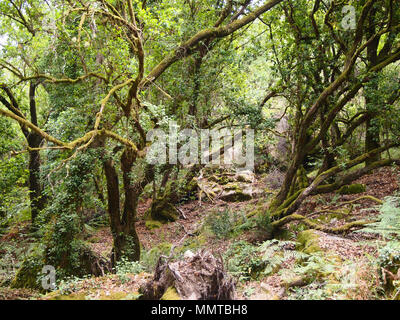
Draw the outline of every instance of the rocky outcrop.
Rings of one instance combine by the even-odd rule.
[[[253,172],[249,171],[234,172],[227,169],[218,169],[212,172],[210,168],[206,169],[197,180],[200,190],[199,197],[214,199],[220,199],[227,202],[239,202],[246,201],[263,196],[264,192],[262,188],[257,187],[256,178]]]

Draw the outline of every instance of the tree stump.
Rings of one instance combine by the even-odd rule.
[[[231,277],[225,272],[222,259],[216,259],[208,250],[202,250],[194,254],[190,251],[186,252],[183,260],[173,262],[169,262],[167,257],[160,255],[155,271],[154,278],[145,284],[139,291],[142,294],[141,299],[148,300],[169,299],[166,293],[174,291],[176,295],[170,295],[174,300],[179,298],[183,300],[232,300],[235,296],[235,285]]]

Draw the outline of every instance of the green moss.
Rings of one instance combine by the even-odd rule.
[[[307,187],[308,185],[308,180],[306,172],[303,166],[301,166],[301,167],[298,171],[298,180],[299,188],[302,189]]]
[[[306,230],[298,234],[297,238],[298,246],[297,244],[297,249],[309,254],[317,252],[322,251],[321,247],[319,245],[319,235],[313,230]]]
[[[44,299],[53,300],[86,300],[86,293],[73,293],[66,295],[60,294],[60,291],[57,291],[50,293],[44,297],[46,298]]]
[[[11,283],[10,288],[26,288],[38,290],[43,290],[43,289],[39,280],[39,277],[42,271],[44,264],[43,252],[39,249],[35,249],[32,254],[25,259],[22,264]]]
[[[161,254],[162,255],[169,256],[170,252],[171,252],[172,244],[167,242],[163,242],[158,245],[154,247],[147,251],[144,250],[142,251],[141,262],[149,271],[155,271],[153,270]]]
[[[116,292],[111,292],[108,294],[104,294],[106,293],[101,294],[99,298],[101,300],[136,300],[138,296],[138,294],[133,294],[133,295],[128,292],[120,291],[114,291]]]
[[[152,220],[147,220],[145,223],[147,229],[151,230],[160,228],[162,225],[162,223],[158,221]]]
[[[331,221],[335,219],[338,220],[346,220],[347,217],[349,213],[349,210],[345,211],[341,211],[343,212],[338,211],[337,213],[324,214],[319,216],[316,220],[320,221],[322,223],[326,224],[331,223]]]
[[[181,300],[180,296],[179,295],[174,287],[169,287],[165,292],[163,295],[160,300]]]
[[[218,183],[220,185],[224,185],[228,184],[231,180],[228,176],[220,176],[214,175],[210,177],[209,176],[208,180],[214,182]]]
[[[229,184],[224,187],[224,190],[231,191],[229,190],[233,190],[237,192],[242,192],[242,191],[241,187],[238,184],[232,183]]]
[[[169,203],[167,199],[158,199],[156,200],[155,200],[151,207],[150,215],[152,220],[160,221],[164,223],[171,221],[175,221],[179,218],[179,214],[177,210],[173,204]]]
[[[182,254],[188,250],[190,250],[193,252],[194,252],[198,249],[206,245],[207,241],[207,236],[204,234],[200,234],[200,235],[194,238],[190,238],[186,239],[183,245],[175,250],[176,253],[182,253]]]
[[[352,184],[350,185],[346,185],[341,187],[337,192],[342,195],[356,194],[366,192],[366,185],[364,184]]]
[[[150,258],[154,258],[154,260],[157,260],[160,255],[169,255],[172,247],[172,244],[168,242],[163,242],[154,247],[147,252],[147,258],[152,259]]]

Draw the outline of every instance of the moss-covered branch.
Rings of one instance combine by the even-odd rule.
[[[375,222],[376,221],[356,221],[348,223],[338,227],[330,227],[317,223],[306,217],[298,214],[292,214],[279,219],[281,220],[274,221],[271,225],[275,230],[291,222],[295,221],[299,221],[304,224],[313,229],[327,233],[339,234],[348,233],[351,229]]]
[[[68,143],[60,140],[50,135],[38,127],[34,125],[29,121],[25,119],[20,117],[12,112],[11,111],[0,108],[0,115],[8,117],[15,120],[21,124],[27,127],[42,137],[47,141],[53,143],[61,149],[72,150],[81,145],[89,141],[96,135],[101,136],[105,136],[117,141],[130,148],[136,153],[140,155],[145,155],[140,153],[135,143],[128,139],[124,138],[116,133],[112,131],[104,129],[98,130],[93,130],[88,132],[83,136]]]

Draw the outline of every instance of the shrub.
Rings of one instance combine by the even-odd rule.
[[[211,213],[205,220],[205,225],[208,226],[212,233],[219,239],[225,239],[229,237],[235,229],[235,226],[239,223],[237,222],[243,221],[243,217],[235,211],[232,215],[229,209],[225,209],[224,211]]]

